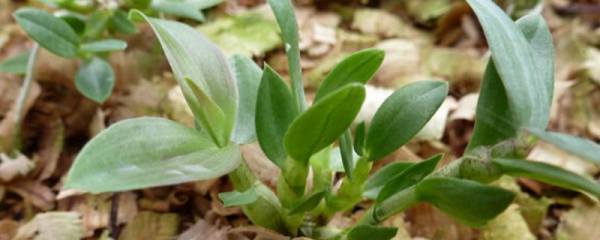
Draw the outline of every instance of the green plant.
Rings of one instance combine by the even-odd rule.
[[[108,99],[114,86],[115,77],[111,65],[105,60],[110,52],[124,50],[127,46],[127,42],[114,38],[122,34],[132,34],[138,32],[135,24],[128,19],[126,11],[131,8],[143,9],[146,13],[154,15],[164,13],[196,20],[203,21],[204,17],[201,10],[218,4],[222,0],[150,0],[135,0],[125,1],[121,3],[105,1],[46,0],[45,2],[49,7],[58,9],[53,15],[43,10],[31,8],[21,8],[14,13],[17,22],[33,40],[45,49],[58,56],[70,59],[80,59],[82,63],[75,77],[75,86],[84,96],[98,103],[102,103]],[[7,60],[0,64],[0,71],[21,74],[25,73],[29,53],[25,52]]]
[[[598,162],[597,156],[587,151],[597,152],[600,147],[589,141],[566,135],[544,131],[547,124],[553,80],[553,49],[548,29],[542,17],[534,12],[514,23],[490,0],[468,0],[480,20],[490,45],[492,54],[482,85],[474,136],[464,157],[436,170],[441,154],[418,163],[404,162],[391,164],[369,177],[372,163],[388,155],[409,141],[429,120],[446,97],[448,89],[447,83],[436,81],[419,81],[402,87],[389,97],[378,110],[370,124],[361,123],[351,132],[350,127],[366,96],[363,85],[371,78],[382,62],[384,54],[381,50],[369,49],[354,53],[339,63],[323,81],[315,96],[314,103],[307,109],[302,84],[296,20],[290,0],[270,0],[269,3],[282,30],[291,78],[291,87],[268,65],[262,70],[249,58],[235,55],[226,60],[220,50],[198,32],[184,24],[148,17],[139,11],[131,11],[130,18],[138,20],[145,19],[152,27],[160,41],[189,106],[197,120],[196,129],[191,129],[169,120],[157,118],[137,118],[116,123],[90,141],[79,154],[66,179],[65,188],[94,193],[127,190],[214,178],[227,174],[236,191],[219,194],[225,206],[240,206],[248,218],[255,224],[293,236],[300,235],[318,239],[389,239],[395,235],[397,229],[377,226],[379,222],[420,202],[430,203],[466,225],[479,227],[502,212],[513,201],[514,193],[488,184],[503,175],[523,176],[562,187],[589,193],[600,198],[600,185],[591,180],[552,166],[522,159],[536,137]],[[240,154],[239,145],[255,141],[259,143],[266,156],[282,170],[275,192],[258,180],[245,164]],[[349,229],[329,229],[326,224],[335,212],[350,210],[364,198],[373,199],[374,203],[361,220]],[[330,164],[329,153],[338,141],[345,175],[341,182],[333,183],[334,170]],[[308,170],[312,168],[312,186],[307,186]],[[353,151],[360,156],[353,160]]]

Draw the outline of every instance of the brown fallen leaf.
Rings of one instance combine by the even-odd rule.
[[[206,239],[217,240],[228,240],[228,233],[231,227],[220,227],[216,225],[211,224],[205,220],[199,219],[194,225],[177,237],[177,240],[202,240]]]
[[[0,240],[11,240],[16,234],[18,227],[19,229],[19,225],[18,223],[10,219],[0,220]]]
[[[600,221],[600,204],[585,201],[581,198],[573,201],[573,209],[569,210],[566,214],[562,215],[556,234],[556,240],[595,240],[600,239],[600,228],[598,228]]]
[[[49,187],[37,181],[27,179],[27,180],[14,181],[7,185],[8,191],[14,192],[18,194],[27,201],[31,202],[34,206],[46,211],[54,207],[55,196]]]
[[[30,221],[19,229],[13,240],[77,240],[81,239],[83,235],[83,231],[79,214],[74,212],[49,212],[38,214]]]
[[[48,125],[43,131],[40,141],[40,145],[39,150],[36,155],[37,179],[41,180],[45,180],[51,177],[54,173],[57,167],[58,161],[63,148],[64,142],[64,124],[59,118],[55,118],[48,121]]]
[[[18,144],[13,141],[16,140],[14,136],[17,130],[15,125],[17,124],[17,115],[19,111],[16,107],[16,104],[13,102],[10,110],[0,122],[0,152],[12,152],[16,144]],[[29,94],[22,107],[21,112],[22,117],[27,115],[28,112],[31,108],[41,92],[41,88],[38,83],[33,82]]]
[[[123,230],[119,239],[122,240],[138,240],[142,239],[147,240],[162,240],[173,239],[177,233],[179,222],[179,215],[171,213],[167,214],[162,214],[145,211],[137,214],[126,226]]]

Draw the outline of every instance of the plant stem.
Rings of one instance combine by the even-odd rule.
[[[28,59],[26,74],[15,105],[16,112],[15,113],[15,120],[13,140],[13,149],[20,150],[21,146],[21,141],[20,143],[22,120],[23,122],[25,104],[29,96],[34,79],[35,72],[34,72],[37,61],[37,57],[39,50],[39,45],[36,43],[34,43],[32,50]]]
[[[332,217],[336,212],[343,211],[350,209],[362,200],[362,196],[363,188],[365,183],[368,178],[369,173],[372,167],[372,162],[366,158],[362,157],[357,161],[353,174],[353,178],[351,180],[348,176],[344,177],[342,184],[337,193],[337,194],[327,201],[327,206],[324,214],[326,218]]]

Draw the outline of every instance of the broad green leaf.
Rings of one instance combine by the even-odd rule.
[[[418,81],[404,86],[392,94],[380,107],[373,118],[367,134],[365,146],[365,154],[371,160],[377,160],[391,153],[406,143],[421,130],[437,110],[444,100],[448,92],[448,85],[446,82],[434,81]]]
[[[515,194],[509,191],[497,187],[485,185],[474,181],[451,178],[437,177],[432,177],[424,180],[415,187],[420,201],[423,201],[431,204],[453,217],[457,218],[462,223],[472,227],[481,227],[488,221],[504,211],[514,199]]]
[[[244,192],[240,192],[236,191],[219,193],[218,195],[219,197],[223,202],[224,207],[238,206],[242,206],[246,205],[251,204],[257,201],[258,197],[258,196],[254,188],[250,188]]]
[[[15,74],[25,74],[27,70],[27,66],[30,54],[29,50],[16,55],[6,59],[0,63],[0,72],[10,73]]]
[[[568,152],[590,161],[596,164],[600,164],[600,145],[589,140],[566,134],[557,132],[552,132],[535,129],[528,129],[527,131],[540,139],[553,145]]]
[[[421,181],[435,170],[435,168],[443,156],[440,154],[423,161],[417,163],[408,168],[402,172],[396,175],[390,177],[383,187],[379,193],[377,197],[377,202],[381,202],[388,198],[396,193],[416,184]]]
[[[296,118],[290,126],[284,137],[284,143],[286,151],[295,161],[307,162],[310,156],[331,144],[344,133],[344,132],[350,125],[358,113],[365,98],[365,91],[363,85],[356,83],[352,83],[330,94],[326,97],[312,106]]]
[[[536,54],[525,36],[514,22],[491,0],[466,0],[477,16],[482,26],[492,53],[492,58],[506,91],[511,112],[517,126],[544,129],[548,122],[552,93],[547,91],[553,88],[547,85],[554,81],[546,79],[554,66],[546,66],[546,61],[537,62]],[[537,41],[535,34],[530,35],[528,30],[528,36],[533,37],[532,41]]]
[[[258,92],[256,107],[255,124],[256,122],[256,135],[260,146],[268,158],[280,167],[283,167],[287,155],[285,151],[284,142],[284,136],[289,127],[296,115],[296,108],[293,101],[292,96],[287,86],[281,77],[270,67],[266,66],[263,72],[262,78]]]
[[[299,41],[299,36],[297,22],[294,10],[291,0],[267,0],[275,16],[282,33],[282,37],[285,45],[285,50],[288,61],[289,73],[292,84],[292,92],[297,109],[301,111],[305,109],[306,107],[302,77],[302,71],[300,58]]]
[[[232,142],[240,144],[249,143],[255,140],[255,116],[257,97],[262,74],[262,70],[255,64],[253,60],[247,57],[239,55],[234,55],[229,59],[237,84],[239,99],[236,123],[232,137]]]
[[[516,136],[518,131],[522,126],[517,124],[515,117],[511,112],[509,102],[505,88],[495,67],[493,61],[490,61],[486,69],[481,87],[477,108],[474,131],[470,142],[467,149],[471,150],[479,146],[493,145],[502,141]],[[539,86],[540,89],[546,88],[546,92],[552,94],[553,90],[554,48],[552,41],[552,37],[546,24],[541,16],[536,13],[532,13],[523,17],[517,21],[517,25],[527,39],[533,51],[536,64],[540,65],[541,76],[545,81],[543,86]]]
[[[398,229],[393,227],[384,227],[369,225],[358,225],[350,230],[347,235],[347,240],[387,240],[391,239],[395,237]]]
[[[319,191],[308,196],[304,199],[303,199],[294,207],[290,210],[289,215],[292,215],[306,212],[310,211],[316,207],[326,195],[328,191]]]
[[[85,52],[103,52],[118,51],[123,50],[127,48],[127,43],[123,41],[116,39],[106,39],[102,40],[92,42],[84,43],[80,46],[81,50]]]
[[[101,58],[95,57],[90,60],[85,62],[78,71],[75,78],[75,84],[77,89],[86,97],[98,103],[102,103],[110,97],[114,86],[115,80],[114,73],[110,64]]]
[[[138,30],[134,23],[130,20],[129,20],[126,12],[122,10],[116,10],[111,17],[109,23],[112,29],[116,30],[118,32],[126,34],[131,34],[136,33],[139,31]]]
[[[321,84],[315,95],[315,102],[318,101],[330,93],[349,83],[354,83],[356,82],[364,84],[370,80],[378,69],[383,61],[385,54],[384,50],[376,49],[367,49],[353,53],[334,67]]]
[[[229,142],[236,118],[238,95],[235,80],[225,58],[219,49],[195,29],[181,23],[147,17],[137,10],[130,12],[130,18],[137,19],[145,19],[151,25],[161,44],[169,62],[172,70],[181,87],[187,102],[195,116],[199,118],[202,113],[207,111],[200,110],[206,106],[201,100],[196,98],[189,85],[183,79],[188,76],[209,98],[216,103],[223,112],[225,116],[224,122],[219,125],[224,128],[215,130],[216,126],[200,126],[204,128],[210,128],[223,135],[213,136],[219,146],[225,146]]]
[[[240,162],[240,153],[237,145],[229,145],[221,149],[212,142],[209,136],[169,120],[151,117],[145,117],[121,121],[104,130],[84,146],[78,155],[66,178],[65,188],[79,190],[93,193],[122,191],[175,184],[184,182],[211,179],[216,178],[228,173],[237,168]]]
[[[42,47],[57,55],[67,58],[75,57],[77,54],[79,43],[79,38],[73,29],[64,21],[56,17],[51,14],[41,10],[30,8],[23,8],[16,11],[14,15],[18,24],[24,29],[26,33]]]
[[[66,22],[77,34],[82,34],[85,30],[85,23],[86,17],[83,15],[71,12],[58,12],[55,16]]]
[[[345,172],[349,179],[352,179],[353,165],[354,165],[353,160],[353,147],[351,133],[349,129],[347,129],[340,138],[339,141],[339,150]]]
[[[549,184],[573,190],[586,192],[591,194],[600,200],[600,184],[594,180],[588,179],[558,167],[540,162],[517,159],[510,159],[496,158],[491,161],[500,168],[503,173],[509,175],[529,178]]]
[[[175,16],[189,18],[201,22],[205,20],[204,14],[200,11],[218,4],[222,2],[222,0],[152,0],[151,7],[155,10],[163,13],[170,14]]]
[[[364,148],[366,139],[366,133],[367,131],[365,122],[363,121],[357,125],[355,129],[355,133],[354,144],[353,143],[354,150],[359,156],[363,156],[364,152]]]
[[[364,196],[370,199],[376,199],[384,185],[390,181],[394,176],[396,176],[412,166],[416,164],[413,162],[395,162],[390,164],[389,164],[382,168],[377,171],[369,178],[364,187],[363,196]]]

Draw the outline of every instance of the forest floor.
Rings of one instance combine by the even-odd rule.
[[[116,84],[112,96],[102,106],[85,98],[75,89],[74,76],[80,62],[61,58],[42,50],[35,76],[35,82],[25,106],[26,116],[23,124],[21,154],[14,156],[2,153],[15,130],[14,107],[23,78],[20,74],[0,73],[0,239],[52,239],[67,239],[71,236],[82,236],[86,239],[109,239],[111,224],[117,227],[121,239],[286,239],[285,237],[250,224],[239,208],[224,208],[217,193],[233,189],[226,178],[114,194],[82,195],[61,191],[64,177],[80,149],[93,136],[111,124],[124,119],[142,116],[161,116],[193,126],[193,121],[156,39],[147,25],[141,24],[139,33],[125,38],[129,47],[110,56],[110,62],[115,70]],[[385,62],[369,84],[367,104],[358,117],[366,120],[373,116],[373,110],[391,91],[409,82],[427,79],[438,79],[450,82],[450,94],[436,115],[417,139],[374,167],[379,167],[392,161],[419,160],[438,152],[445,152],[444,163],[450,162],[462,154],[472,131],[479,86],[489,55],[482,31],[474,15],[463,1],[445,0],[313,1],[297,1],[296,12],[300,28],[302,60],[306,90],[310,97],[321,80],[341,58],[354,51],[370,47],[382,48],[386,53]],[[402,228],[396,239],[484,239],[488,240],[555,239],[600,240],[600,204],[579,194],[525,179],[503,178],[497,183],[518,193],[516,201],[499,217],[481,229],[466,228],[429,205],[418,205],[384,223]],[[599,1],[571,0],[550,0],[543,3],[543,14],[551,29],[556,50],[555,89],[550,128],[600,141],[600,5]],[[287,66],[278,28],[263,0],[231,0],[207,11],[207,20],[203,23],[190,22],[228,53],[251,56],[259,64],[267,63],[285,76]],[[0,61],[28,50],[33,44],[12,18],[12,12],[26,4],[22,1],[0,0]],[[599,168],[540,142],[530,153],[530,158],[540,159],[590,177],[598,177]],[[256,144],[243,147],[244,156],[263,181],[273,187],[279,172],[264,156]],[[361,215],[370,203],[366,201],[351,212],[335,216],[332,225],[348,226]],[[503,0],[505,6],[513,6],[512,16],[516,19],[532,7],[516,5],[527,1]]]

